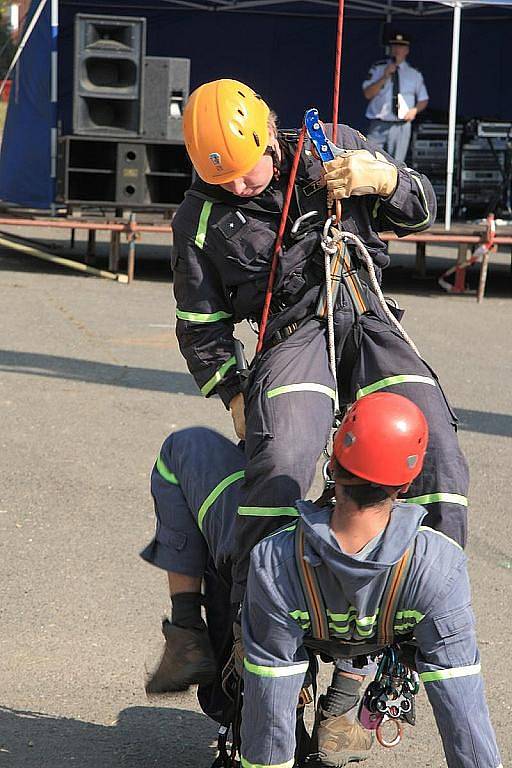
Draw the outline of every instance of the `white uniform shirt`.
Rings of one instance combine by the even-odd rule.
[[[399,79],[399,93],[409,109],[415,106],[419,101],[428,100],[429,96],[421,73],[405,61],[398,65]],[[391,75],[374,98],[369,101],[366,113],[367,119],[377,119],[389,121],[395,121],[399,119],[397,115],[393,113],[393,79]],[[371,68],[367,78],[362,85],[363,90],[377,81],[382,77],[390,59],[376,62]]]

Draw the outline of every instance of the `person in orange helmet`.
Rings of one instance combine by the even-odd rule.
[[[296,131],[278,131],[275,114],[258,94],[241,82],[224,79],[206,83],[193,92],[184,112],[184,138],[197,177],[173,218],[173,267],[177,339],[190,371],[204,396],[218,394],[232,415],[236,433],[244,442],[247,464],[240,495],[232,556],[233,603],[240,603],[244,592],[250,552],[255,543],[296,516],[294,501],[305,496],[312,482],[317,461],[331,433],[334,407],[334,382],[328,359],[325,321],[315,314],[324,279],[321,233],[327,216],[326,187],[335,199],[343,199],[342,229],[358,234],[370,253],[378,276],[390,261],[379,231],[392,230],[401,236],[427,228],[435,217],[435,196],[427,178],[374,149],[360,133],[345,125],[338,126],[339,144],[348,151],[323,168],[306,145],[300,157],[262,352],[252,361],[247,382],[236,360],[234,326],[244,320],[260,322],[274,245],[298,135]],[[352,256],[360,273],[367,310],[359,316],[344,285],[340,288],[334,309],[338,388],[342,406],[369,392],[383,390],[404,394],[424,409],[432,434],[425,470],[407,491],[411,500],[421,499],[428,509],[430,522],[461,543],[465,544],[468,468],[457,442],[454,417],[435,374],[395,330],[367,282],[363,266]],[[200,618],[200,582],[182,575],[169,576],[175,622],[190,621],[190,608]],[[178,604],[182,603],[187,619],[180,619]],[[293,222],[309,213],[297,230]]]

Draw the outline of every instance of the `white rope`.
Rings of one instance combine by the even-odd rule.
[[[341,240],[348,240],[355,244],[357,250],[365,265],[368,272],[371,286],[377,297],[380,305],[389,320],[396,328],[402,337],[411,347],[418,356],[421,357],[417,347],[400,323],[391,311],[385,299],[375,272],[373,260],[366,247],[359,237],[347,231],[342,231],[332,228],[332,235],[329,239],[332,244],[339,242]],[[327,240],[325,247],[330,247]]]
[[[329,229],[335,220],[335,216],[330,218],[325,222],[321,246],[324,251],[324,263],[325,275],[326,297],[327,323],[328,339],[328,351],[331,370],[334,379],[335,399],[335,414],[339,409],[339,401],[337,380],[335,342],[333,309],[332,288],[331,261],[332,256],[336,253],[337,249],[336,245],[333,245],[334,240],[329,237],[328,233]]]

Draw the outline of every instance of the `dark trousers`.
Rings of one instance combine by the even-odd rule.
[[[246,452],[247,464],[235,528],[235,559],[233,600],[239,600],[243,595],[250,551],[256,542],[294,517],[294,500],[306,496],[314,476],[317,460],[327,442],[333,422],[333,381],[328,362],[325,324],[312,318],[287,339],[265,352],[258,361],[250,379],[246,399]],[[423,470],[405,496],[425,506],[428,513],[424,523],[440,530],[463,546],[466,542],[467,514],[468,467],[457,441],[455,416],[432,369],[414,352],[388,320],[373,293],[366,289],[369,312],[357,318],[343,288],[334,312],[337,344],[337,376],[339,385],[349,402],[373,391],[394,392],[408,397],[422,409],[429,423],[430,438]],[[346,338],[354,333],[355,345],[351,355],[343,354]]]

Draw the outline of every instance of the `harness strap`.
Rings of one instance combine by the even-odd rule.
[[[394,618],[397,610],[401,595],[409,573],[412,561],[412,552],[413,546],[410,546],[404,553],[400,559],[393,567],[390,572],[380,606],[378,618],[377,635],[377,641],[383,645],[388,645],[392,643],[394,638]]]
[[[295,533],[295,547],[296,563],[300,581],[302,586],[310,619],[312,635],[316,639],[329,640],[329,629],[327,612],[315,570],[311,566],[305,559],[304,554],[305,554],[304,545],[305,541],[303,528],[299,521]]]
[[[329,623],[327,611],[315,569],[305,560],[304,553],[305,538],[303,528],[299,519],[295,533],[295,556],[297,568],[311,624],[311,635],[313,640],[329,640]],[[375,641],[380,646],[386,646],[392,643],[394,638],[394,619],[410,569],[412,561],[413,544],[404,553],[398,562],[394,565],[389,574],[384,592],[379,606],[377,630]]]

